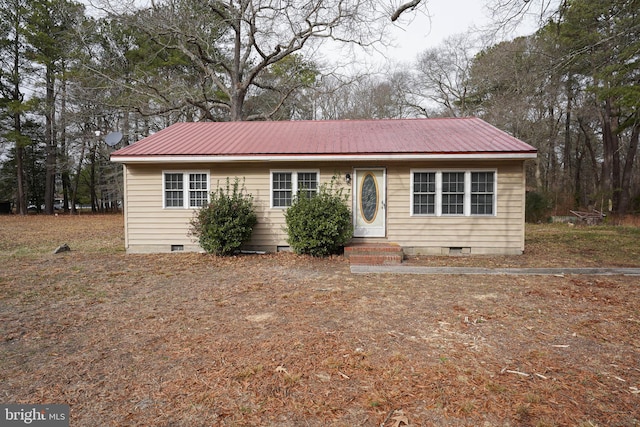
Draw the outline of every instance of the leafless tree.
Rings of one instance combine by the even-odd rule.
[[[398,71],[388,75],[378,76],[365,74],[348,80],[343,80],[335,76],[326,76],[317,87],[317,95],[315,103],[316,113],[316,119],[327,119],[331,120],[348,119],[385,119],[414,117],[416,111],[407,99],[411,82],[409,73]]]
[[[166,51],[177,52],[185,58],[197,79],[190,86],[150,87],[159,94],[170,89],[187,103],[197,107],[205,119],[218,119],[211,111],[224,111],[228,120],[253,120],[270,118],[284,105],[292,91],[283,91],[276,102],[271,95],[268,108],[248,114],[244,104],[248,98],[261,96],[273,89],[263,77],[271,75],[270,69],[297,52],[309,59],[323,40],[366,47],[380,41],[388,20],[383,19],[384,12],[376,0],[314,0],[305,2],[298,0],[205,0],[154,0],[149,7],[139,11],[119,15],[146,35],[157,47],[156,55]]]
[[[526,22],[541,27],[548,21],[550,17],[557,15],[564,6],[567,0],[488,0],[486,6],[492,19],[489,29],[494,33],[510,34],[519,26]]]
[[[428,49],[420,54],[416,67],[414,91],[419,97],[423,97],[427,102],[438,106],[444,115],[453,117],[469,115],[469,108],[468,104],[470,69],[474,56],[478,50],[477,43],[469,32],[447,38],[440,46]]]

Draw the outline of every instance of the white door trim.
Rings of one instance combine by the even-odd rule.
[[[382,167],[373,167],[369,168],[354,168],[353,218],[354,228],[354,237],[386,237],[386,168]],[[363,205],[363,197],[366,199]],[[365,189],[363,192],[363,185]]]

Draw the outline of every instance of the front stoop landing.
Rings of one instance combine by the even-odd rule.
[[[344,249],[344,256],[349,260],[351,265],[398,265],[402,263],[404,255],[401,245],[393,243],[360,243],[347,246]]]

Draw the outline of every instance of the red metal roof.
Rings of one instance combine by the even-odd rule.
[[[433,119],[348,120],[336,121],[291,121],[178,123],[111,154],[114,161],[136,158],[162,156],[223,156],[260,157],[269,156],[362,155],[433,154],[526,153],[535,155],[536,149],[500,130],[478,118],[439,118]]]

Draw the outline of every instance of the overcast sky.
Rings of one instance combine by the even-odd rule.
[[[490,12],[485,8],[486,0],[428,0],[427,5],[429,17],[424,13],[408,10],[393,28],[394,46],[387,48],[382,55],[395,62],[412,63],[421,52],[428,48],[436,47],[442,43],[444,39],[450,36],[467,32],[471,27],[480,28],[484,27],[491,23]],[[516,33],[510,34],[508,39],[519,35],[530,34],[536,30],[533,22],[521,24]]]
[[[366,53],[353,47],[325,42],[319,52],[310,55],[321,64],[325,61],[338,65],[337,71],[348,74],[364,70],[371,72],[388,72],[388,66],[393,70],[405,66],[412,67],[419,54],[426,49],[439,46],[447,37],[464,33],[473,28],[478,29],[488,26],[491,22],[490,12],[484,7],[488,0],[428,0],[415,11],[406,10],[397,22],[387,28],[393,41],[393,45],[385,47],[378,45],[377,51],[368,50]],[[535,26],[530,23],[520,25],[516,33],[509,34],[506,38],[510,39],[518,35],[530,34],[535,31]],[[390,4],[402,4],[410,0],[391,0]],[[428,14],[424,9],[426,3]]]
[[[430,47],[436,47],[448,36],[465,32],[473,25],[478,27],[484,25],[488,22],[483,6],[484,2],[477,0],[429,0],[427,4],[430,17],[420,13],[406,11],[405,14],[413,13],[416,17],[411,21],[402,22],[395,26],[393,33],[397,46],[388,50],[388,54],[390,58],[401,60],[413,60],[421,52]]]

